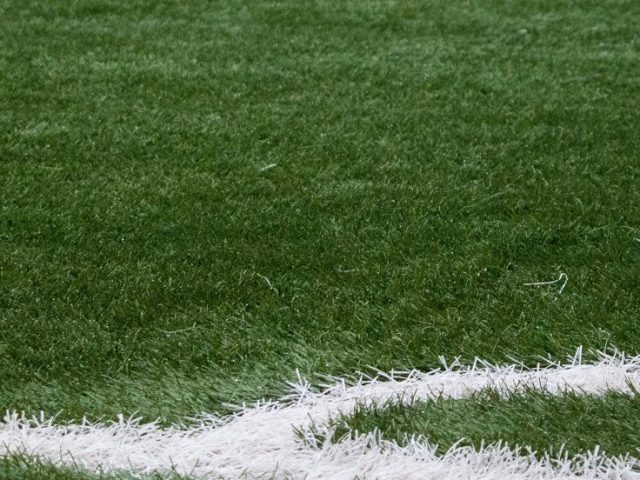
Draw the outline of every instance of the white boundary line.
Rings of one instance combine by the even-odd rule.
[[[351,384],[337,379],[322,392],[314,392],[303,379],[293,386],[294,392],[280,402],[261,403],[224,418],[204,417],[198,425],[187,429],[175,427],[163,429],[155,424],[142,424],[134,419],[109,424],[89,423],[61,426],[50,420],[25,418],[9,412],[0,424],[0,456],[18,453],[37,456],[57,464],[75,465],[105,472],[125,471],[143,473],[175,471],[205,478],[251,478],[340,479],[505,479],[640,479],[640,466],[636,458],[608,458],[597,451],[571,459],[537,459],[532,455],[512,451],[506,446],[496,445],[477,450],[467,447],[454,447],[444,456],[435,455],[433,446],[416,440],[405,448],[377,438],[375,434],[333,444],[329,441],[314,449],[296,436],[294,428],[304,429],[312,424],[321,425],[339,412],[348,413],[360,402],[382,402],[433,398],[439,396],[461,400],[489,386],[505,393],[526,388],[544,389],[552,393],[572,390],[596,395],[611,391],[632,393],[640,387],[640,357],[627,357],[619,353],[608,355],[600,353],[598,362],[583,365],[580,349],[568,363],[529,369],[517,365],[495,366],[478,360],[468,367],[454,364],[432,372],[394,372],[374,378],[363,378]]]

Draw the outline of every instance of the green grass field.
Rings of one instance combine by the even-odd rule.
[[[119,412],[169,424],[205,412],[228,413],[230,404],[282,397],[297,369],[315,383],[322,375],[351,376],[361,371],[435,368],[441,356],[469,363],[477,356],[493,362],[535,363],[539,356],[561,359],[581,345],[587,350],[613,347],[636,355],[640,336],[640,66],[639,1],[447,1],[443,0],[173,1],[128,0],[0,1],[0,409],[57,415],[59,421],[113,419]],[[637,396],[617,396],[576,407],[570,397],[553,399],[559,433],[547,447],[557,449],[564,435],[577,450],[587,448],[567,413],[585,408],[601,419],[592,428],[605,443],[639,424]],[[488,406],[484,397],[456,406],[441,405],[433,432],[427,406],[389,414],[409,421],[393,435],[428,434],[445,439]],[[498,406],[504,441],[522,441],[526,428],[519,402],[540,406],[551,399],[535,396]],[[8,478],[51,478],[45,467],[28,468],[17,458],[2,460],[0,470]],[[522,284],[557,279],[561,271],[569,275],[566,288]],[[609,428],[609,401],[628,414],[615,419],[621,429]],[[384,416],[372,411],[359,429],[384,426]],[[640,442],[634,435],[617,452],[637,455]]]
[[[409,407],[392,404],[379,406],[363,404],[350,415],[334,419],[337,428],[334,436],[336,440],[360,432],[370,432],[377,428],[385,438],[406,444],[413,435],[421,435],[438,445],[438,452],[443,455],[450,447],[463,439],[463,444],[477,446],[505,441],[513,445],[529,447],[540,455],[549,450],[562,450],[572,456],[589,451],[597,445],[611,455],[623,455],[633,453],[633,446],[640,447],[637,436],[640,429],[640,402],[637,397],[614,393],[601,397],[585,396],[572,393],[558,396],[533,391],[514,395],[505,399],[491,390],[464,400],[442,399],[424,402],[417,402]]]

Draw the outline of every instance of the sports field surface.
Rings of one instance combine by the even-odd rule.
[[[640,2],[633,0],[400,0],[162,1],[140,0],[0,0],[0,413],[0,478],[76,480],[199,478],[384,479],[389,478],[640,479],[640,52]]]

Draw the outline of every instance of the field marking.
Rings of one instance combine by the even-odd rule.
[[[618,353],[612,355],[600,354],[598,362],[584,365],[580,351],[565,364],[551,364],[533,369],[517,365],[495,366],[479,360],[466,367],[457,362],[432,372],[393,372],[359,380],[351,384],[344,380],[335,379],[321,392],[314,391],[303,379],[292,385],[293,392],[281,401],[261,403],[224,418],[204,416],[198,425],[187,429],[175,427],[163,429],[154,424],[142,424],[134,419],[123,419],[111,424],[89,423],[61,426],[48,419],[28,419],[9,412],[0,424],[0,456],[18,453],[37,456],[57,464],[75,465],[105,472],[129,471],[144,473],[175,471],[205,478],[254,478],[265,474],[265,478],[346,479],[358,478],[454,479],[640,479],[639,461],[634,458],[608,458],[596,452],[571,459],[539,459],[496,445],[479,450],[467,447],[455,447],[443,456],[435,455],[433,447],[426,442],[414,442],[404,447],[377,438],[374,434],[336,443],[327,442],[315,449],[295,435],[295,428],[303,430],[312,424],[323,425],[329,417],[339,412],[348,413],[360,402],[382,402],[443,397],[461,399],[488,387],[507,393],[527,388],[544,389],[552,393],[559,393],[568,389],[596,395],[611,391],[633,393],[640,388],[640,356],[628,357]]]

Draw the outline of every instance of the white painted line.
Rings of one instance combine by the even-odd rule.
[[[254,478],[263,474],[267,478],[318,479],[456,479],[640,479],[639,463],[635,458],[606,458],[597,452],[570,460],[538,460],[533,456],[521,455],[501,446],[492,446],[479,451],[466,447],[452,448],[445,456],[437,456],[429,444],[415,442],[404,448],[369,435],[335,444],[328,442],[318,448],[311,447],[297,437],[293,428],[304,428],[313,422],[319,425],[338,412],[349,413],[357,402],[398,401],[403,398],[427,399],[440,395],[454,399],[464,398],[487,387],[492,387],[504,392],[527,388],[546,389],[553,394],[568,389],[599,395],[607,391],[633,392],[633,388],[640,389],[640,356],[629,358],[621,354],[603,355],[595,364],[582,364],[579,351],[567,364],[528,369],[515,365],[495,366],[479,361],[467,368],[456,364],[428,373],[413,372],[395,373],[373,379],[363,379],[352,385],[337,380],[323,392],[313,392],[303,380],[294,386],[295,392],[282,401],[259,404],[226,418],[204,418],[199,426],[188,429],[173,428],[163,429],[154,424],[144,424],[123,419],[114,424],[83,424],[60,426],[49,420],[29,420],[9,413],[0,424],[0,455],[20,453],[38,456],[55,463],[79,465],[92,470],[100,468],[105,472],[126,471],[145,473],[174,471],[206,478]]]

